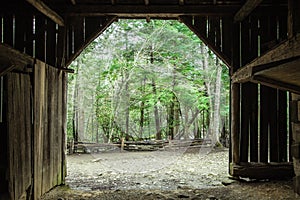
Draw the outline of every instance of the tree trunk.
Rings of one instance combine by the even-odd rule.
[[[214,125],[212,130],[213,138],[216,144],[220,144],[219,140],[220,124],[220,112],[221,94],[221,83],[222,71],[222,67],[220,64],[218,59],[216,59],[216,64],[217,70],[215,88],[215,93],[213,115],[213,125]]]
[[[200,49],[203,56],[202,65],[203,65],[204,77],[205,84],[207,96],[209,97],[209,115],[208,117],[209,121],[209,125],[207,128],[207,136],[211,136],[212,129],[214,125],[213,124],[213,119],[212,121],[213,116],[213,112],[212,110],[213,104],[213,100],[212,89],[210,77],[209,77],[204,73],[208,73],[210,71],[208,63],[208,52],[204,45],[202,44]]]
[[[73,115],[72,119],[73,133],[73,137],[75,146],[74,150],[75,152],[77,151],[78,137],[78,89],[79,83],[78,79],[79,65],[77,62],[76,69],[77,75],[75,77],[75,84],[73,96]]]
[[[154,112],[155,121],[156,131],[156,138],[157,140],[161,140],[162,138],[161,134],[160,121],[158,109],[157,104],[158,101],[157,96],[156,85],[155,80],[156,79],[152,78],[152,90],[155,97]],[[151,47],[150,58],[150,63],[153,64],[154,62],[153,48],[151,45],[150,49]]]
[[[141,140],[143,138],[144,126],[144,115],[145,103],[142,99],[140,107],[140,136],[139,136]],[[145,91],[145,77],[142,81],[142,96],[144,95]]]

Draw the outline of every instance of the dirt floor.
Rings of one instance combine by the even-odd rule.
[[[263,180],[265,181],[243,180],[237,181],[228,178],[228,149],[215,150],[207,148],[202,149],[176,150],[145,152],[117,152],[90,154],[75,154],[67,157],[68,167],[68,175],[66,181],[66,186],[57,187],[42,197],[43,200],[56,199],[63,199],[67,200],[76,199],[141,199],[145,200],[160,199],[207,199],[211,200],[218,199],[228,199],[232,200],[239,199],[300,199],[293,192],[292,180],[278,181]]]

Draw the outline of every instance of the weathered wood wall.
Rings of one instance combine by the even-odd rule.
[[[66,121],[65,110],[66,106],[65,73],[46,64],[37,60],[33,68],[33,73],[13,72],[8,73],[5,77],[7,96],[7,112],[8,158],[8,182],[10,199],[25,199],[30,198],[37,199],[43,194],[55,186],[64,183],[65,173],[65,125]]]
[[[257,178],[263,178],[293,176],[293,170],[290,149],[291,141],[287,139],[291,137],[288,127],[288,92],[253,83],[248,82],[246,83],[232,85],[231,100],[231,121],[233,126],[230,159],[231,164],[230,169],[230,173],[234,176],[239,176]],[[229,16],[216,17],[208,16],[183,16],[179,19],[183,22],[227,64],[231,67],[231,74],[253,60],[280,43],[287,39],[287,13],[272,13],[272,15],[266,16],[252,14],[241,22],[236,22]],[[269,163],[277,163],[273,166]]]
[[[231,166],[230,167],[230,173],[234,176],[241,176],[253,178],[278,178],[288,176],[293,176],[293,169],[290,149],[291,141],[287,139],[291,137],[288,127],[288,92],[249,82],[240,84],[235,82],[232,86],[232,113],[232,153],[230,157]],[[242,22],[234,25],[235,27],[233,33],[238,39],[233,42],[233,46],[232,73],[275,46],[282,41],[287,40],[287,16],[277,16],[275,12],[273,16],[263,17],[250,16]],[[276,163],[275,165],[270,163]]]

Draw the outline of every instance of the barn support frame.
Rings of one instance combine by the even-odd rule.
[[[269,5],[260,0],[232,1],[233,5],[209,5],[201,5],[201,1],[179,1],[181,5],[172,5],[168,8],[168,1],[161,0],[159,4],[152,5],[154,1],[149,0],[146,5],[142,0],[140,5],[129,5],[132,1],[128,0],[128,5],[112,0],[112,5],[88,5],[76,4],[77,1],[56,1],[44,0],[43,2],[35,0],[19,1],[13,0],[0,7],[1,18],[0,35],[1,43],[8,45],[0,49],[1,105],[0,126],[4,140],[0,141],[0,146],[7,154],[0,154],[0,178],[5,177],[5,181],[0,180],[0,192],[9,191],[10,199],[25,198],[31,195],[34,200],[55,185],[60,184],[65,176],[63,169],[50,167],[58,162],[64,167],[64,154],[56,156],[55,151],[64,151],[64,137],[50,151],[46,150],[61,137],[52,133],[59,130],[65,122],[56,122],[52,120],[56,115],[51,111],[56,110],[60,116],[65,116],[66,82],[64,72],[71,72],[66,67],[77,57],[84,48],[118,17],[141,18],[167,18],[178,19],[185,24],[230,67],[231,83],[231,140],[229,173],[233,176],[256,178],[277,178],[291,176],[296,172],[295,189],[300,194],[298,161],[299,155],[299,131],[297,119],[292,121],[292,128],[288,129],[287,108],[289,104],[292,117],[298,112],[298,97],[293,94],[290,99],[286,90],[300,94],[300,85],[299,78],[289,82],[287,70],[299,66],[299,29],[299,0],[279,0]],[[24,148],[30,154],[10,154]],[[18,158],[32,160],[23,164],[18,163]],[[33,178],[24,175],[30,167]],[[48,166],[45,173],[40,171],[39,166]],[[56,102],[61,103],[57,99],[62,99],[62,106],[51,106]],[[14,106],[8,99],[18,99]],[[23,134],[18,133],[17,128],[24,128]],[[296,70],[293,77],[298,77],[300,70]],[[20,117],[16,117],[20,110],[24,111]],[[23,139],[29,143],[19,143],[19,139]],[[14,173],[22,177],[18,182]],[[34,110],[34,116],[29,115],[30,110]],[[40,180],[41,175],[50,179]],[[53,80],[58,80],[58,83],[51,84]],[[62,87],[61,91],[54,90]],[[273,76],[280,73],[280,77]],[[290,105],[288,99],[293,100]],[[28,12],[20,12],[20,9]]]

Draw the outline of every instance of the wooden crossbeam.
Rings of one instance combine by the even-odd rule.
[[[182,15],[204,15],[202,16],[208,15],[213,16],[211,15],[220,16],[225,15],[230,16],[238,10],[239,6],[237,5],[218,5],[214,6],[206,5],[172,5],[168,6],[150,5],[144,6],[146,5],[103,5],[99,6],[87,5],[79,5],[68,8],[65,14],[69,16],[83,16],[87,17],[100,16],[115,15],[119,17],[137,17],[139,18],[147,16],[154,17],[167,17],[174,18],[178,17]]]
[[[11,71],[17,69],[22,70],[27,67],[25,66],[32,65],[33,65],[34,61],[34,59],[29,56],[14,49],[9,46],[4,44],[0,44],[0,76],[2,76]]]
[[[235,14],[234,19],[235,22],[239,22],[242,21],[256,8],[263,0],[247,0],[246,2],[239,11]]]
[[[33,6],[39,11],[48,17],[56,23],[61,26],[64,26],[64,21],[62,17],[50,8],[44,3],[40,0],[25,0]]]
[[[300,33],[297,36],[284,42],[275,48],[243,67],[233,74],[232,79],[232,83],[240,83],[249,82],[260,83],[272,87],[290,91],[296,93],[300,93],[300,41]]]

